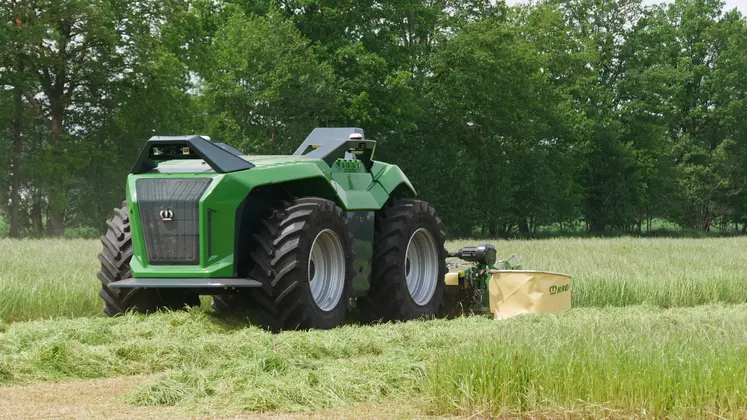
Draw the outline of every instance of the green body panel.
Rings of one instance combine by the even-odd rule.
[[[140,174],[129,174],[127,181],[127,200],[130,211],[134,253],[131,263],[132,276],[136,278],[201,278],[218,277],[223,278],[236,276],[234,260],[237,209],[255,187],[292,182],[296,185],[308,185],[303,194],[334,199],[346,212],[349,219],[349,228],[354,237],[354,249],[356,253],[354,293],[359,296],[365,294],[368,289],[372,252],[374,212],[385,205],[393,191],[403,184],[414,196],[415,191],[404,173],[396,166],[374,161],[370,173],[362,162],[352,159],[338,159],[331,167],[322,160],[298,156],[244,156],[256,167],[246,170],[220,174],[213,171],[202,160],[175,160],[162,162],[151,172]],[[200,261],[198,265],[148,265],[135,186],[137,180],[145,178],[213,178],[211,183],[199,201]],[[208,236],[208,216],[209,212],[212,227]]]
[[[369,280],[371,272],[371,262],[373,255],[374,223],[375,211],[355,211],[347,213],[349,229],[354,238],[352,247],[355,253],[354,271],[355,275],[353,279],[353,292],[356,297],[365,295],[369,288]]]

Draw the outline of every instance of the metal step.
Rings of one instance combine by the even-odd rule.
[[[262,285],[259,281],[246,278],[130,278],[123,280],[114,282],[109,284],[109,287],[116,288],[217,288],[244,288],[261,287]]]

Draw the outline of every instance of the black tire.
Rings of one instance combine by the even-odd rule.
[[[154,312],[159,309],[181,309],[186,306],[199,306],[200,302],[198,295],[182,290],[136,289],[121,289],[107,287],[113,282],[131,277],[130,262],[133,255],[133,249],[128,208],[127,203],[123,201],[122,208],[115,209],[113,217],[107,221],[107,233],[100,238],[104,249],[98,256],[101,266],[97,276],[101,282],[101,288],[99,294],[104,303],[103,313],[111,317],[129,311],[148,313]]]
[[[258,233],[253,236],[257,246],[251,256],[252,262],[251,277],[263,283],[263,287],[250,290],[258,319],[267,328],[274,331],[302,328],[327,329],[333,328],[344,322],[349,304],[353,274],[353,261],[352,240],[344,213],[334,202],[319,198],[298,198],[278,205],[267,218],[263,219]],[[321,310],[312,296],[309,278],[309,258],[314,241],[319,233],[329,228],[339,240],[344,258],[344,282],[341,296],[335,306],[327,311]]]
[[[413,199],[397,199],[376,213],[371,282],[368,295],[358,299],[358,305],[365,321],[384,321],[407,320],[422,318],[432,318],[439,315],[443,300],[444,278],[447,272],[446,261],[447,253],[444,247],[445,239],[441,221],[432,207],[425,202]],[[430,299],[420,305],[414,301],[407,285],[407,249],[411,236],[420,229],[426,229],[435,243],[437,258],[437,274],[435,289]]]

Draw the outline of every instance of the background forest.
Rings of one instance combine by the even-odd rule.
[[[146,139],[153,135],[205,134],[253,153],[291,153],[316,126],[358,126],[378,142],[376,158],[402,166],[423,198],[435,206],[452,236],[560,233],[643,233],[661,225],[699,231],[746,232],[747,220],[747,19],[715,0],[678,0],[668,5],[644,5],[638,0],[547,0],[519,6],[480,0],[167,0],[5,0],[0,9],[0,234],[24,237],[98,235],[110,213],[124,198],[124,179]]]

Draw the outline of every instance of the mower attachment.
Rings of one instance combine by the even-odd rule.
[[[496,246],[489,244],[484,244],[473,247],[466,247],[454,252],[449,252],[447,256],[459,258],[472,264],[449,264],[450,272],[445,275],[445,313],[453,316],[465,312],[491,312],[496,319],[503,319],[526,313],[557,313],[571,308],[571,277],[566,274],[532,270],[522,270],[517,255],[513,254],[506,260],[498,261],[496,257]],[[515,259],[515,264],[508,263]]]
[[[110,283],[107,287],[114,288],[210,288],[250,288],[261,287],[262,285],[259,281],[246,278],[131,278]]]

